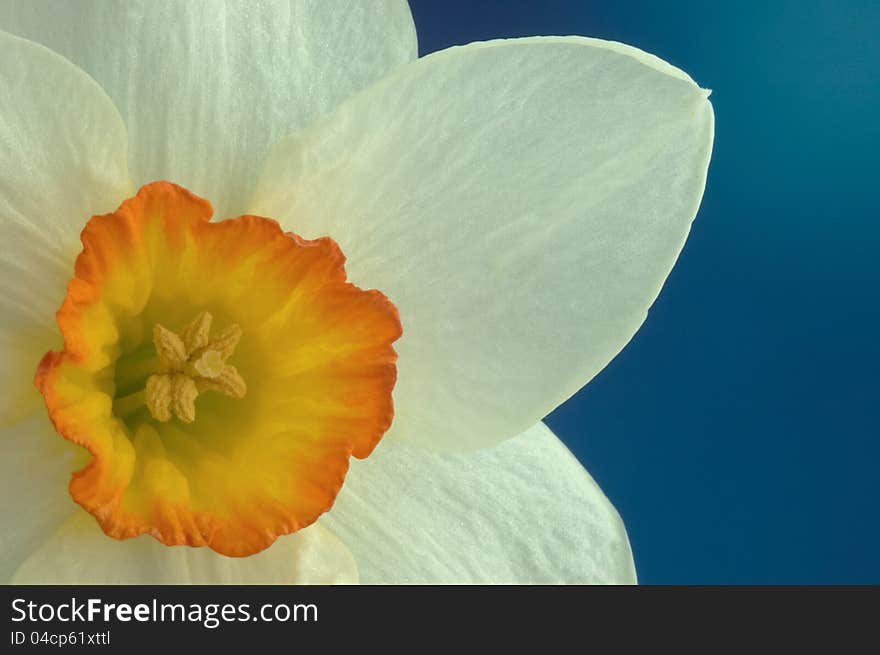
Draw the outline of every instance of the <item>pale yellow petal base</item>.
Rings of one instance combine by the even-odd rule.
[[[353,557],[346,546],[328,529],[319,524],[315,524],[294,534],[279,538],[273,546],[255,555],[245,558],[226,557],[208,549],[182,546],[167,547],[148,536],[122,541],[106,537],[92,516],[80,510],[75,515],[62,524],[52,537],[19,567],[12,580],[13,584],[352,584],[358,584],[358,572]]]

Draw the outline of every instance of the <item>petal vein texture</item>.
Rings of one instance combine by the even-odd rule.
[[[393,434],[441,450],[475,449],[514,436],[540,420],[598,373],[628,342],[644,320],[681,250],[702,197],[713,140],[713,115],[707,92],[671,65],[628,46],[577,37],[548,37],[479,43],[443,51],[408,65],[343,104],[332,116],[274,149],[251,209],[271,216],[309,236],[332,234],[349,256],[349,278],[360,286],[382,288],[401,311],[405,335],[399,343],[400,363]]]

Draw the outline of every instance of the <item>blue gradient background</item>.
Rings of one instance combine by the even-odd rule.
[[[877,203],[880,93],[880,2],[767,1],[763,2],[514,1],[411,0],[422,54],[475,40],[545,34],[579,34],[628,42],[686,69],[703,87],[712,88],[717,125],[715,150],[703,204],[686,247],[639,334],[601,374],[546,420],[598,480],[622,515],[629,531],[641,583],[880,583],[878,378],[880,355],[877,338],[880,238]]]

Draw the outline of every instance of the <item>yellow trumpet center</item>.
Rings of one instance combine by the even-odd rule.
[[[346,281],[343,255],[332,239],[305,240],[284,231],[273,220],[250,215],[212,223],[210,204],[174,184],[159,182],[147,185],[112,214],[92,217],[82,233],[83,247],[58,318],[65,349],[45,355],[35,378],[58,433],[92,453],[90,464],[73,475],[69,489],[76,502],[93,514],[107,535],[121,539],[148,533],[167,545],[207,546],[229,556],[247,556],[269,546],[276,537],[309,525],[330,508],[344,480],[350,457],[367,457],[390,425],[393,415],[392,390],[396,380],[396,355],[391,345],[402,333],[397,309],[377,290],[362,290]]]

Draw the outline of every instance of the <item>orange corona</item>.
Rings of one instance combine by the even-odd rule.
[[[392,390],[396,380],[396,354],[391,344],[402,334],[396,307],[378,290],[365,291],[346,281],[343,253],[330,237],[307,241],[283,231],[274,220],[250,215],[212,223],[210,203],[169,182],[146,185],[114,213],[92,217],[82,233],[83,248],[58,317],[65,349],[45,355],[35,377],[58,433],[92,453],[90,464],[74,474],[69,488],[74,500],[95,516],[106,534],[121,539],[148,533],[166,545],[207,546],[228,556],[247,556],[268,547],[277,537],[309,525],[330,508],[344,480],[350,457],[366,458],[389,427],[393,417]]]

